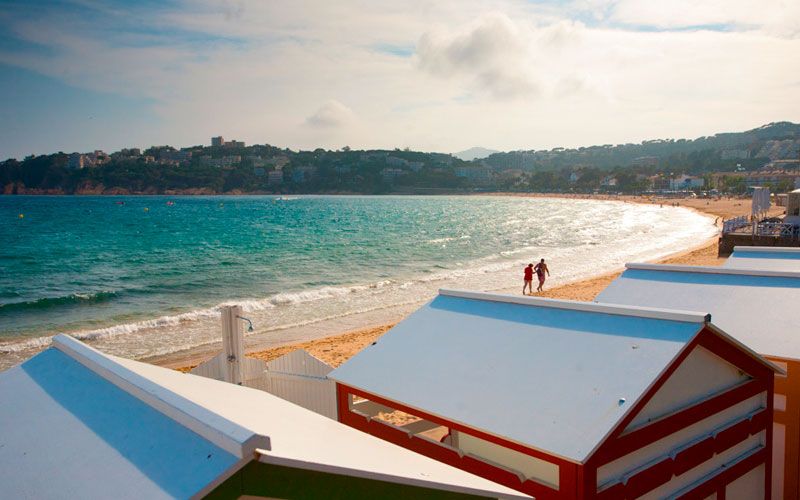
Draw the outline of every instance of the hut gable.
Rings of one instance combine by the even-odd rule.
[[[704,347],[698,346],[692,349],[685,359],[665,381],[658,392],[637,413],[625,430],[629,431],[704,400],[714,395],[735,387],[753,378],[740,367],[734,365]]]

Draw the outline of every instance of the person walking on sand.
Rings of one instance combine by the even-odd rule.
[[[543,286],[545,282],[545,272],[548,276],[550,275],[549,270],[546,264],[544,259],[541,259],[540,262],[534,268],[537,274],[539,284],[538,285],[537,292],[543,292]]]
[[[531,262],[524,270],[524,278],[523,295],[526,295],[526,287],[531,295],[533,293],[532,289],[532,285],[534,266]]]

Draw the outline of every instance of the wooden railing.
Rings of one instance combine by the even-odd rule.
[[[766,222],[762,222],[757,224],[755,233],[759,236],[778,236],[784,238],[798,239],[798,226],[793,224]]]
[[[749,226],[750,222],[748,216],[740,216],[731,219],[723,220],[723,227],[722,231],[724,235],[725,234],[734,232],[738,229]]]

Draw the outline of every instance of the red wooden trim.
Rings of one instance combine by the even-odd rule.
[[[714,437],[710,436],[701,441],[677,453],[674,460],[675,464],[674,469],[675,475],[680,475],[713,457],[714,453]]]
[[[673,467],[674,463],[670,456],[651,466],[637,473],[628,479],[625,485],[626,498],[637,498],[669,481],[673,475]]]
[[[457,430],[513,450],[559,465],[574,465],[575,463],[560,457],[507,440],[467,426],[456,422],[450,421],[426,412],[409,407],[400,403],[395,402],[343,384],[337,383],[337,388],[342,387],[349,393],[419,417],[449,428]]]
[[[724,469],[705,482],[680,497],[679,500],[685,500],[704,499],[716,492],[720,490],[725,490],[725,486],[732,482],[763,463],[767,460],[769,453],[767,447],[762,449],[738,463],[729,468]],[[769,480],[767,479],[766,489],[769,490]],[[765,496],[765,500],[770,497]]]
[[[676,469],[677,463],[668,457],[661,461],[629,478],[627,483],[617,482],[605,488],[597,493],[597,499],[610,499],[637,498],[665,484],[672,479],[673,475],[678,475],[683,472]],[[729,468],[720,468],[717,473],[708,480],[679,498],[705,498],[716,491],[724,490],[726,485],[755,467],[769,460],[769,448],[763,448],[751,456]],[[771,476],[765,473],[765,489],[768,500],[771,480]]]
[[[767,410],[752,417],[751,422],[751,426],[750,433],[754,435],[761,426],[766,430],[765,445],[766,450],[765,467],[765,500],[772,499],[772,471],[773,449],[773,434],[774,426],[770,417],[774,415],[774,387],[775,373],[773,372],[768,374],[767,384],[768,388],[767,399]],[[783,483],[787,483],[786,478]]]
[[[588,489],[586,486],[587,484],[587,477],[586,477],[588,469],[585,467],[577,467],[575,478],[575,498],[584,499],[593,498],[594,494],[595,488]]]
[[[336,390],[337,410],[338,420],[342,422],[344,421],[343,419],[353,412],[351,412],[349,406],[349,396],[347,392],[338,384],[339,383],[335,384]]]
[[[766,380],[753,379],[740,385],[723,392],[711,398],[650,423],[645,426],[622,435],[599,449],[592,458],[598,466],[607,463],[627,454],[647,444],[654,442],[717,413],[727,408],[767,390],[769,386]]]
[[[686,472],[713,457],[715,453],[721,453],[749,438],[751,434],[756,434],[767,429],[766,439],[770,438],[769,430],[771,426],[769,419],[764,417],[769,415],[769,409],[765,409],[750,418],[743,419],[726,428],[712,436],[708,437],[677,453],[674,458],[666,457],[651,466],[636,473],[627,480],[624,485],[620,483],[613,484],[597,493],[604,498],[624,498],[637,498],[669,481],[673,476],[678,476]],[[771,458],[771,446],[767,444],[766,448],[770,453],[766,463],[768,469]]]
[[[774,373],[771,369],[755,359],[750,355],[737,346],[733,345],[726,339],[708,329],[705,329],[698,335],[699,345],[716,354],[730,363],[736,366],[754,378],[760,378],[765,376],[769,373]]]
[[[613,486],[608,487],[601,491],[596,494],[597,500],[617,500],[625,498],[625,485],[619,482],[612,485]]]
[[[749,437],[750,433],[751,422],[748,420],[742,420],[718,432],[714,440],[714,449],[715,453],[720,453],[726,450]]]
[[[395,403],[371,396],[367,393],[337,383],[337,394],[340,421],[350,426],[416,452],[491,480],[543,500],[575,498],[576,479],[580,466],[567,462],[560,466],[559,491],[532,480],[521,481],[517,475],[509,471],[467,455],[462,456],[454,449],[443,444],[415,436],[411,436],[401,429],[393,425],[366,418],[351,411],[348,404],[348,397],[351,393],[402,411],[407,411]],[[411,410],[406,412],[422,416],[419,411]],[[474,432],[470,429],[470,435]]]

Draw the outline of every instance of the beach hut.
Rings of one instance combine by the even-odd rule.
[[[261,391],[102,354],[69,336],[56,336],[52,347],[20,365],[0,374],[0,498],[18,499],[31,498],[112,498],[116,499],[207,498],[473,498],[524,497],[518,492],[367,435]]]
[[[717,328],[706,314],[448,290],[441,290],[439,295],[329,375],[336,381],[341,422],[542,499],[672,497],[766,498],[771,455],[772,380],[776,368]]]
[[[796,308],[800,301],[800,273],[694,266],[627,264],[625,272],[598,295],[597,302],[641,306],[702,309],[710,311],[716,325],[741,342],[781,367],[787,374],[775,377],[773,488],[773,498],[798,498],[800,469],[798,454],[800,447],[800,319]]]
[[[728,268],[764,270],[794,272],[800,272],[800,248],[794,247],[774,247],[752,246],[735,246],[734,251],[722,266]]]

